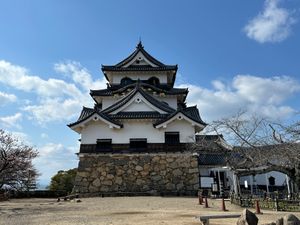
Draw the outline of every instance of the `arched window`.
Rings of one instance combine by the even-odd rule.
[[[159,83],[160,83],[158,78],[156,77],[152,77],[148,79],[148,83],[152,85],[159,85]]]
[[[133,80],[131,78],[125,77],[126,78],[122,78],[121,81],[121,85],[125,86],[133,83]]]

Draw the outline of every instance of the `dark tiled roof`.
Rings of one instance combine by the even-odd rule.
[[[108,80],[108,78],[105,72],[106,71],[121,71],[119,72],[126,71],[174,71],[174,77],[173,75],[172,85],[174,85],[176,75],[178,67],[177,65],[166,65],[156,59],[149,54],[144,48],[141,42],[137,45],[137,46],[134,52],[131,54],[126,58],[120,62],[115,65],[102,65],[102,70],[107,80]],[[133,59],[134,59],[139,52],[141,52],[147,59],[148,60],[155,65],[155,67],[149,66],[139,65],[141,66],[135,66],[123,67],[128,63]]]
[[[141,82],[137,82],[134,89],[126,96],[118,101],[114,104],[110,106],[102,111],[104,113],[110,113],[121,107],[131,100],[134,95],[139,92],[143,97],[153,105],[158,108],[166,112],[170,113],[175,111],[174,109],[170,107],[167,103],[162,102],[156,99],[147,93],[141,88],[140,83]]]
[[[77,120],[78,121],[80,121],[88,117],[94,113],[96,111],[92,108],[83,107],[83,108],[79,117]]]
[[[196,106],[191,106],[193,107],[188,107],[179,109],[171,114],[167,117],[166,118],[159,121],[155,124],[154,125],[156,126],[163,123],[167,121],[176,115],[176,114],[181,113],[183,114],[190,119],[205,126],[208,125],[204,122],[203,122],[201,118],[198,110]]]
[[[186,88],[168,88],[165,86],[155,86],[144,82],[140,82],[140,86],[144,88],[149,88],[155,91],[164,93],[167,95],[178,95],[183,94],[187,95],[188,93],[188,89]],[[120,87],[117,89],[113,88],[109,88],[100,90],[90,90],[90,95],[93,96],[111,96],[118,93],[121,93],[131,88],[134,88],[136,85],[136,83],[133,83],[128,85]]]
[[[227,146],[224,145],[225,140],[223,139],[223,135],[201,135],[197,134],[199,135],[195,135],[195,138],[196,142],[194,146],[194,150],[198,152],[215,152],[219,153],[220,152],[224,152],[224,153],[229,150],[228,149]]]
[[[110,122],[118,126],[122,127],[122,124],[119,123],[115,121],[108,116],[101,112],[95,109],[84,107],[83,108],[79,117],[77,121],[73,123],[68,124],[69,127],[71,127],[80,123],[85,120],[89,118],[96,113],[101,117]]]
[[[171,71],[173,70],[177,71],[178,67],[177,65],[173,66],[174,65],[169,66],[157,67],[151,67],[139,66],[121,67],[110,66],[102,65],[102,71]]]
[[[225,156],[224,154],[208,153],[200,153],[198,159],[199,159],[199,163],[200,167],[201,165],[218,166],[225,166],[226,164]]]
[[[144,48],[141,42],[141,40],[136,47],[135,51],[126,58],[114,66],[117,67],[121,67],[125,65],[129,62],[140,52],[152,63],[159,67],[163,67],[166,66],[166,65],[156,59],[149,54]]]
[[[161,119],[166,117],[168,115],[164,114],[161,114],[157,112],[148,111],[144,111],[142,112],[120,112],[116,114],[112,114],[109,116],[113,119]]]

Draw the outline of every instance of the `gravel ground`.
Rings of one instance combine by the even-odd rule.
[[[221,203],[220,200],[209,200],[209,204],[210,208],[206,209],[199,205],[197,198],[176,197],[108,197],[106,198],[83,198],[81,203],[71,202],[56,202],[56,199],[15,199],[4,202],[0,202],[0,224],[3,225],[81,225],[126,225],[136,224],[143,225],[149,224],[162,225],[186,225],[201,224],[197,218],[199,215],[218,214],[241,213],[242,208],[235,206],[226,201],[226,206],[230,211],[221,213],[220,208]],[[259,216],[259,224],[273,221],[287,213],[262,210],[263,214]],[[232,225],[236,224],[237,219],[210,220],[210,225]],[[300,213],[295,214],[300,218]]]

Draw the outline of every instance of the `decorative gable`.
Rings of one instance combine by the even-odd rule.
[[[111,113],[111,114],[115,114],[121,112],[129,112],[127,111],[136,112],[138,111],[143,112],[150,111],[154,111],[158,112],[162,114],[169,113],[165,111],[152,104],[144,97],[143,97],[141,93],[137,92],[126,104],[116,110],[112,112]],[[168,104],[166,103],[161,103],[164,104]]]
[[[141,52],[138,52],[134,58],[132,59],[126,64],[122,66],[124,68],[132,66],[143,66],[158,67],[157,65],[156,65],[148,59],[147,58],[143,53],[143,52],[139,51]]]

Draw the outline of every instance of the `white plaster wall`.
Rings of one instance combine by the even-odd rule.
[[[272,171],[265,174],[260,174],[255,176],[256,184],[259,185],[265,185],[269,182],[268,179],[271,175],[272,176],[275,178],[275,185],[277,186],[281,186],[285,183],[286,177],[286,175],[280,172],[274,171]],[[240,184],[244,184],[244,183],[246,179],[249,186],[251,183],[251,178],[250,176],[240,177]],[[267,178],[266,177],[267,175]]]
[[[147,143],[164,143],[164,133],[167,131],[176,131],[180,132],[180,143],[193,142],[194,140],[194,127],[187,122],[183,121],[175,121],[169,125],[166,129],[157,129],[153,127],[153,124],[150,120],[149,122],[135,121],[124,122],[124,127],[120,129],[112,129],[108,127],[108,125],[103,122],[99,121],[93,121],[85,127],[82,131],[81,136],[81,144],[95,144],[97,139],[111,138],[113,144],[116,143],[122,144],[123,143],[129,143],[129,138],[147,138]]]
[[[135,102],[133,102],[128,106],[121,111],[133,112],[148,111],[157,111],[155,110],[149,106],[144,102],[140,102],[138,103],[134,101]]]
[[[117,109],[113,112],[111,113],[115,114],[122,111],[156,111],[160,113],[165,113],[164,111],[156,107],[149,102],[139,93],[137,93],[123,106]]]
[[[169,106],[175,109],[177,109],[177,96],[167,96],[161,97],[163,96],[154,95],[156,96],[152,96],[154,97],[160,101],[164,101],[164,102],[168,103]]]
[[[174,121],[168,124],[165,130],[166,131],[180,131],[180,142],[184,143],[188,143],[195,142],[195,128],[190,123],[185,120],[174,120]]]
[[[136,80],[140,79],[142,80],[146,80],[152,77],[157,77],[159,79],[160,83],[167,83],[167,74],[146,74],[142,73],[140,74],[114,74],[112,78],[112,83],[115,84],[120,84],[122,78],[127,77],[133,79],[131,80]]]
[[[102,110],[107,108],[113,104],[121,98],[109,97],[104,97],[102,101]]]

